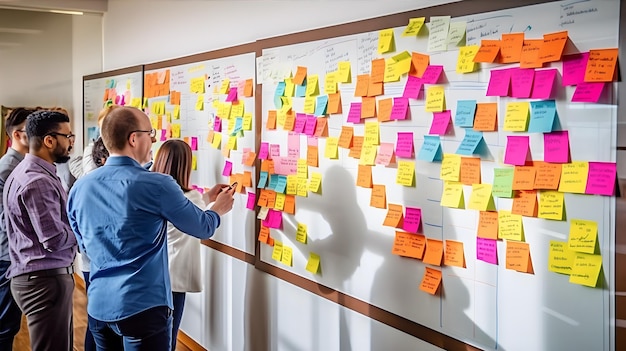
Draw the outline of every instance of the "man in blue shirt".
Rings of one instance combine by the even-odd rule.
[[[232,210],[234,189],[218,184],[208,192],[208,200],[215,202],[210,209],[201,210],[185,197],[180,187],[171,176],[147,171],[141,165],[150,161],[155,132],[148,117],[140,110],[128,106],[114,109],[105,119],[102,126],[102,138],[110,154],[105,165],[79,179],[69,193],[68,207],[70,222],[82,250],[91,260],[91,281],[88,291],[88,303],[89,325],[99,350],[118,350],[122,348],[115,334],[122,335],[124,350],[169,350],[172,323],[171,310],[173,306],[168,267],[166,225],[168,221],[182,231],[202,239],[210,238],[220,223],[220,216]]]

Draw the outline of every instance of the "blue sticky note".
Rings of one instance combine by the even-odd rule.
[[[418,154],[418,159],[430,162],[438,161],[442,161],[442,151],[441,144],[439,136],[434,136],[424,135],[424,141],[420,150]]]
[[[281,109],[283,104],[283,102],[281,98],[281,96],[276,95],[275,97],[274,95],[274,100],[275,108],[277,109]]]
[[[326,95],[322,95],[317,97],[316,105],[314,115],[319,116],[324,116],[326,113],[328,101],[328,96]]]
[[[305,97],[306,89],[306,80],[304,80],[302,85],[296,85],[295,96],[296,97]]]
[[[276,174],[272,174],[271,176],[270,174],[270,179],[269,184],[267,188],[271,190],[275,190],[276,187],[278,183],[278,175]]]
[[[476,109],[476,100],[458,100],[457,103],[457,110],[455,115],[454,124],[455,126],[460,127],[469,128],[473,127],[474,120]]]
[[[236,136],[237,134],[238,133],[243,131],[243,118],[241,117],[237,117],[235,123],[235,125],[232,132],[231,132],[230,136]]]
[[[284,194],[286,189],[287,183],[287,176],[283,175],[278,175],[277,184],[275,188],[274,188],[277,193],[282,193]]]
[[[276,88],[275,95],[276,96],[284,96],[285,91],[286,87],[286,83],[283,81],[284,82],[279,82]]]
[[[553,100],[545,100],[541,101],[530,101],[531,107],[530,120],[528,130],[528,132],[547,133],[554,131],[555,118],[557,115],[555,101]]]
[[[88,140],[95,140],[98,138],[99,134],[99,132],[98,127],[88,127],[87,134],[88,136]]]
[[[465,136],[458,148],[456,154],[471,156],[471,155],[475,154],[480,144],[483,140],[483,136],[482,132],[476,131],[469,129],[465,129]]]
[[[268,172],[262,171],[260,173],[258,185],[258,188],[265,188],[268,178]]]

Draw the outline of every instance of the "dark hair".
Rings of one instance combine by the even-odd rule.
[[[7,134],[10,138],[12,134],[16,127],[25,122],[29,114],[35,110],[19,107],[12,110],[7,117],[5,123],[5,129]]]
[[[109,156],[109,153],[105,146],[103,141],[101,137],[98,137],[94,142],[91,155],[93,160],[97,167],[100,167],[104,165],[104,163]]]
[[[132,131],[140,129],[139,126],[139,120],[136,113],[144,113],[139,110],[131,107],[118,107],[110,110],[109,114],[103,119],[101,134],[106,149],[110,151],[120,151],[124,149],[127,143],[129,135]]]
[[[174,139],[170,139],[163,143],[159,149],[155,158],[152,171],[167,174],[173,177],[184,192],[190,191],[189,184],[189,180],[191,171],[192,155],[190,146],[182,140]]]
[[[40,110],[30,113],[27,118],[26,129],[27,135],[29,139],[29,143],[37,149],[41,147],[43,139],[46,135],[59,130],[59,125],[62,123],[69,123],[70,121],[67,115],[58,111]]]

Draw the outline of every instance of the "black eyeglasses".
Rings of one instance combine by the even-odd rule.
[[[156,136],[156,131],[154,128],[150,130],[134,130],[129,133],[128,138],[133,133],[141,132],[144,133],[148,133],[151,138],[157,137]]]
[[[66,138],[71,142],[74,142],[76,137],[77,136],[71,133],[69,134],[65,134],[56,132],[52,132],[47,134],[45,135],[47,135],[55,137],[58,136],[62,136]]]

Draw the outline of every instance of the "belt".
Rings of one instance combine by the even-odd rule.
[[[26,273],[18,276],[19,277],[24,277],[29,279],[41,277],[55,276],[59,275],[72,274],[74,273],[74,266],[72,265],[70,266],[61,268],[57,268],[41,270]]]

